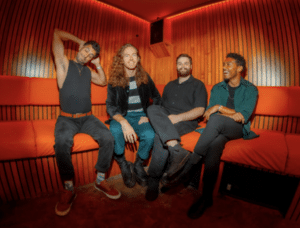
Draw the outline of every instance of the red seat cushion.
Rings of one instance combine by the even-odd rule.
[[[196,145],[201,134],[195,131],[192,132],[185,135],[181,136],[181,146],[185,149],[191,152],[193,152]],[[207,123],[202,122],[199,125],[201,126],[197,128],[205,128],[206,124]]]
[[[288,153],[284,135],[282,132],[278,132],[265,130],[254,130],[254,132],[261,135],[257,138],[249,140],[240,139],[234,140],[229,141],[226,145],[221,158],[224,161],[233,162],[251,166],[259,168],[282,172],[284,172]]]
[[[35,134],[36,134],[37,157],[44,156],[54,155],[55,154],[54,149],[53,147],[55,143],[55,139],[54,134],[56,120],[35,120],[37,121],[32,121]],[[82,133],[79,133],[74,136],[74,143],[72,148],[72,152],[77,152],[89,150],[98,149],[99,147],[98,143],[90,136],[86,134]],[[108,118],[106,117],[98,117],[98,119],[99,119],[103,122]]]
[[[36,149],[35,140],[35,135],[33,130],[32,121],[6,121],[4,122],[0,122],[0,135],[1,145],[0,160],[7,160],[29,158],[35,158],[37,153]]]
[[[288,156],[286,166],[285,173],[288,174],[299,176],[300,176],[300,148],[299,150],[300,135],[294,134],[288,134],[285,136],[286,140],[288,149]]]

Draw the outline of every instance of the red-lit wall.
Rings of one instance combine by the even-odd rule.
[[[51,44],[53,31],[56,27],[74,34],[83,39],[96,39],[102,47],[101,62],[107,75],[115,53],[120,46],[127,42],[131,42],[139,48],[143,65],[157,84],[165,84],[176,77],[175,58],[181,53],[189,53],[193,58],[193,75],[208,84],[212,85],[222,80],[222,63],[227,52],[238,52],[246,57],[248,69],[246,78],[258,86],[300,86],[299,70],[300,50],[300,0],[229,0],[166,19],[170,27],[172,42],[169,48],[171,57],[156,58],[149,49],[150,31],[150,23],[124,12],[94,0],[11,0],[9,1],[0,1],[0,75],[11,75],[52,78],[56,78],[51,51]],[[12,115],[18,120],[35,118],[32,110],[40,113],[38,118],[43,119],[56,118],[59,107],[44,107],[2,107],[0,113],[0,120],[13,120]],[[288,123],[286,119],[274,119],[266,117],[260,117],[253,123],[260,128],[268,128],[286,131]],[[66,52],[69,58],[74,58],[77,47],[71,43],[65,43],[67,48]],[[99,106],[93,106],[93,111],[99,115],[106,114],[105,107]],[[292,120],[298,126],[298,120]]]
[[[0,1],[0,7],[1,11],[0,18],[0,38],[0,74],[5,75],[11,75],[35,77],[56,78],[53,62],[53,57],[51,53],[51,45],[54,27],[64,30],[73,34],[84,40],[93,39],[99,42],[102,48],[101,55],[101,62],[106,73],[108,74],[110,65],[114,54],[123,44],[129,42],[137,46],[141,53],[143,62],[149,62],[148,47],[150,33],[149,28],[150,24],[143,20],[94,0],[11,0],[7,1]],[[65,43],[67,48],[66,53],[69,58],[74,58],[77,47],[74,43]]]
[[[172,32],[172,44],[171,57],[157,59],[153,66],[160,77],[169,77],[175,80],[176,74],[176,70],[174,64],[177,56],[181,53],[189,53],[193,58],[193,72],[194,76],[202,80],[207,84],[214,84],[222,80],[222,61],[224,60],[226,53],[235,52],[242,54],[246,58],[248,67],[247,78],[256,85],[261,86],[299,86],[300,37],[300,0],[228,0],[225,2],[212,5],[169,18]]]

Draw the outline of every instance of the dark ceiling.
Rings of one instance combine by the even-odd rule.
[[[199,7],[215,3],[216,2],[225,1],[223,0],[187,0],[189,1],[181,0],[99,0],[102,2],[137,16],[147,21],[152,22],[162,19],[168,16],[174,15],[189,10]]]

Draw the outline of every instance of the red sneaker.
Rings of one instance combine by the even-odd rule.
[[[76,197],[76,196],[75,192],[69,191],[65,189],[60,193],[60,198],[58,203],[56,204],[55,209],[55,213],[60,216],[64,216],[68,214],[71,208],[73,202]]]
[[[118,190],[114,189],[107,181],[108,180],[104,180],[99,184],[98,185],[95,181],[94,184],[95,188],[100,191],[104,193],[108,198],[112,199],[116,199],[120,198],[121,194]]]

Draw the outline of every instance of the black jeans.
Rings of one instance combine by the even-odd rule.
[[[71,180],[74,176],[74,168],[72,163],[71,154],[71,148],[73,144],[73,138],[75,134],[80,133],[85,133],[89,135],[96,141],[97,141],[100,147],[99,149],[98,158],[95,168],[100,172],[105,173],[109,169],[113,155],[114,139],[108,128],[98,119],[95,116],[92,115],[79,118],[75,118],[60,116],[58,118],[55,127],[55,146],[54,144],[55,154],[59,171],[62,181]]]
[[[167,116],[170,115],[166,109],[157,105],[153,105],[148,108],[147,112],[150,122],[156,133],[155,135],[151,161],[149,167],[148,172],[149,176],[155,178],[160,179],[164,172],[167,165],[168,158],[169,156],[169,152],[167,148],[166,142],[170,140],[178,140],[180,143],[180,136],[188,133],[196,129],[197,125],[194,124],[189,121],[182,122],[176,123],[178,124],[173,124]]]
[[[217,114],[211,116],[194,149],[194,156],[200,155],[204,157],[204,163],[205,165],[203,177],[203,194],[207,196],[211,197],[213,192],[214,186],[216,182],[219,170],[220,160],[222,153],[226,143],[230,140],[242,138],[243,134],[243,125],[234,121],[233,119]],[[199,170],[201,167],[199,164]]]

